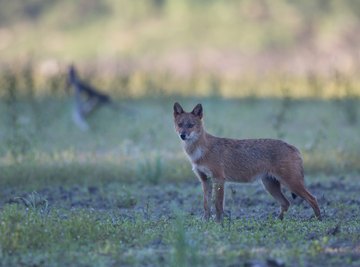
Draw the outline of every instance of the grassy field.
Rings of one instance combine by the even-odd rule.
[[[314,0],[310,1],[230,0],[103,0],[27,0],[0,1],[0,266],[200,266],[255,267],[360,266],[360,113],[359,0]],[[292,205],[283,221],[276,220],[278,206],[258,181],[251,185],[231,184],[226,187],[226,218],[223,224],[202,221],[202,190],[181,147],[172,122],[173,104],[179,101],[187,111],[199,102],[203,103],[206,129],[214,135],[238,138],[280,138],[298,147],[303,155],[307,187],[317,197],[323,217],[322,223],[314,219],[312,209],[301,199],[290,200]],[[88,119],[89,131],[83,131],[72,121],[73,105],[73,90],[65,90],[67,67],[74,63],[82,78],[112,96],[115,105],[102,107]]]
[[[222,225],[201,220],[201,198],[200,186],[194,182],[172,184],[167,181],[155,186],[138,183],[127,184],[116,182],[97,187],[91,186],[54,187],[49,185],[35,193],[25,192],[21,198],[12,198],[9,204],[4,204],[1,211],[0,239],[1,243],[1,261],[4,266],[76,266],[249,266],[255,266],[255,262],[261,266],[359,266],[360,261],[359,252],[360,226],[358,218],[360,204],[358,200],[359,183],[354,181],[358,176],[349,176],[342,178],[335,176],[307,177],[310,188],[318,197],[325,220],[320,222],[310,218],[311,210],[304,202],[295,202],[283,222],[275,219],[275,210],[277,206],[260,185],[232,186],[227,189],[227,210],[231,215]]]
[[[0,108],[1,168],[0,191],[0,257],[2,266],[178,266],[281,266],[360,266],[359,192],[360,188],[360,130],[357,107],[359,103],[356,99],[320,100],[300,99],[289,97],[274,99],[262,99],[251,97],[241,99],[172,97],[117,99],[115,107],[103,107],[89,119],[90,131],[82,132],[71,120],[72,101],[65,96],[36,98],[3,98]],[[256,138],[260,137],[281,138],[299,147],[304,157],[307,184],[318,199],[325,220],[319,222],[312,218],[312,211],[306,203],[298,199],[294,201],[284,221],[276,221],[277,205],[258,183],[250,185],[230,184],[226,190],[226,209],[228,216],[223,225],[202,221],[202,199],[201,186],[192,173],[172,125],[172,105],[176,99],[188,110],[200,101],[204,106],[205,124],[209,132],[221,136],[240,138]]]

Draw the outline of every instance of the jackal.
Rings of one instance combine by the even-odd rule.
[[[281,191],[282,186],[288,188],[292,193],[305,199],[313,209],[317,218],[321,220],[320,210],[316,198],[305,188],[304,181],[303,162],[299,150],[295,147],[281,140],[269,139],[248,139],[240,140],[216,137],[206,132],[202,121],[203,115],[203,109],[201,104],[196,105],[194,109],[190,112],[185,112],[179,103],[175,103],[173,108],[175,128],[182,142],[184,150],[188,157],[192,165],[193,170],[200,180],[202,184],[204,196],[204,218],[209,219],[211,215],[211,207],[212,191],[215,190],[215,199],[216,221],[223,221],[224,185],[225,182],[251,182],[258,178],[260,178],[265,188],[279,203],[281,208],[278,217],[283,220],[284,213],[288,210],[290,203]]]

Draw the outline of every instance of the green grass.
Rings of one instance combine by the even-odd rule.
[[[359,78],[355,53],[358,41],[348,36],[357,36],[359,5],[356,1],[254,1],[139,0],[135,1],[48,1],[31,0],[30,1],[0,1],[0,51],[2,56],[0,79],[0,266],[256,266],[360,266],[360,225],[359,221],[360,159]],[[203,103],[206,129],[214,135],[238,138],[280,138],[298,147],[304,159],[306,185],[318,199],[324,221],[315,221],[310,206],[298,199],[294,200],[283,222],[275,219],[278,206],[259,183],[248,185],[229,185],[226,189],[226,218],[223,224],[202,221],[202,197],[201,188],[181,147],[172,123],[172,104],[178,100],[188,111],[199,102]],[[84,133],[71,121],[72,99],[65,91],[66,66],[71,62],[77,63],[82,78],[111,95],[117,104],[115,108],[103,107],[89,118],[90,131]]]
[[[49,266],[75,265],[80,266],[233,266],[273,260],[293,266],[359,266],[360,225],[356,214],[360,213],[358,200],[360,160],[359,121],[348,121],[346,105],[352,105],[351,110],[359,104],[355,98],[349,103],[344,100],[268,99],[248,98],[242,99],[172,97],[118,100],[119,109],[103,107],[89,119],[90,131],[82,132],[71,120],[71,102],[67,97],[23,98],[3,98],[0,108],[0,169],[0,264],[6,266],[30,265]],[[202,207],[201,186],[196,181],[173,128],[172,105],[175,100],[180,101],[188,111],[198,102],[203,103],[206,129],[215,135],[239,138],[281,137],[300,148],[304,158],[307,185],[318,198],[324,218],[323,223],[310,218],[313,212],[306,203],[295,201],[283,222],[276,220],[277,205],[259,184],[231,186],[227,188],[226,209],[230,215],[222,225],[201,221]]]
[[[84,134],[71,120],[71,103],[67,100],[45,99],[33,105],[39,105],[35,109],[27,102],[19,102],[15,111],[8,112],[6,105],[1,105],[1,130],[0,161],[2,168],[1,185],[16,185],[20,180],[22,185],[29,184],[55,183],[92,182],[99,181],[98,177],[102,177],[101,181],[132,181],[140,179],[154,182],[187,180],[193,176],[181,147],[179,139],[174,132],[172,118],[172,105],[176,98],[160,100],[134,100],[130,102],[120,102],[120,109],[102,108],[88,121],[92,129]],[[303,153],[306,173],[340,173],[360,170],[359,135],[359,123],[351,124],[347,121],[346,113],[342,107],[335,102],[329,101],[315,101],[293,100],[288,108],[284,112],[280,100],[223,100],[209,99],[187,100],[182,101],[187,111],[200,101],[204,104],[205,124],[209,132],[219,136],[225,136],[235,138],[276,138],[280,136],[285,140],[297,146]],[[284,113],[280,130],[275,122],[280,112]],[[9,123],[10,112],[16,113],[16,125]]]
[[[108,210],[80,209],[69,210],[57,207],[58,202],[49,208],[42,206],[24,208],[21,204],[4,205],[0,214],[0,225],[1,263],[7,266],[24,265],[64,266],[62,265],[99,266],[117,265],[126,266],[204,266],[231,266],[236,263],[241,266],[247,262],[257,261],[262,262],[272,259],[293,266],[337,266],[345,264],[349,266],[358,266],[360,259],[359,253],[360,225],[356,216],[346,216],[352,212],[358,214],[359,206],[350,206],[334,203],[327,207],[327,212],[338,212],[336,216],[326,215],[323,222],[307,218],[300,218],[294,215],[305,207],[294,205],[284,221],[280,221],[269,215],[259,219],[259,214],[267,214],[261,202],[251,208],[243,206],[249,214],[242,218],[226,219],[223,225],[212,222],[205,223],[197,216],[192,216],[178,208],[171,207],[164,216],[149,216],[145,211],[128,209],[127,213],[132,216],[123,216],[116,207]],[[138,185],[127,188],[139,196],[147,192]],[[185,196],[184,185],[178,185],[176,191]],[[260,197],[250,196],[255,202],[269,196],[261,193]],[[165,184],[158,188],[162,188],[164,193],[172,188]],[[115,183],[108,188],[121,190],[120,185]],[[197,190],[194,195],[200,195],[200,185]],[[234,211],[241,207],[227,207]],[[250,192],[257,188],[250,186]],[[244,193],[248,189],[239,189]]]

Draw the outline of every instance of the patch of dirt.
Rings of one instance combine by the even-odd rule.
[[[173,216],[176,211],[198,217],[202,217],[202,189],[198,181],[175,184],[170,183],[157,185],[149,185],[133,184],[129,185],[119,184],[112,184],[100,187],[96,186],[90,186],[86,187],[74,186],[66,188],[62,186],[42,188],[36,192],[42,199],[46,199],[50,208],[77,209],[112,210],[125,217],[131,217],[141,215],[148,219],[168,218]],[[269,216],[276,216],[280,206],[263,188],[260,183],[252,184],[229,184],[226,188],[225,211],[233,219],[245,218],[254,219],[265,219]],[[350,219],[356,217],[360,201],[357,194],[360,190],[360,183],[349,185],[344,181],[339,180],[324,184],[317,182],[310,185],[309,190],[317,197],[324,219],[334,216]],[[308,203],[299,197],[294,200],[290,197],[289,192],[285,192],[292,204],[287,215],[301,219],[307,219],[314,215]],[[29,199],[32,192],[28,192],[13,190],[3,190],[1,195],[0,206],[10,203],[24,203],[18,199]],[[295,211],[294,206],[300,206]],[[341,208],[346,205],[346,209]]]

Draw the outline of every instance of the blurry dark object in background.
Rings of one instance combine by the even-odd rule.
[[[73,114],[73,119],[76,124],[80,129],[84,130],[88,130],[89,128],[88,124],[86,123],[85,118],[91,114],[95,109],[102,105],[111,103],[111,98],[107,95],[98,91],[98,90],[82,81],[78,77],[75,67],[71,65],[68,71],[68,86],[73,86],[75,93],[75,104]]]

